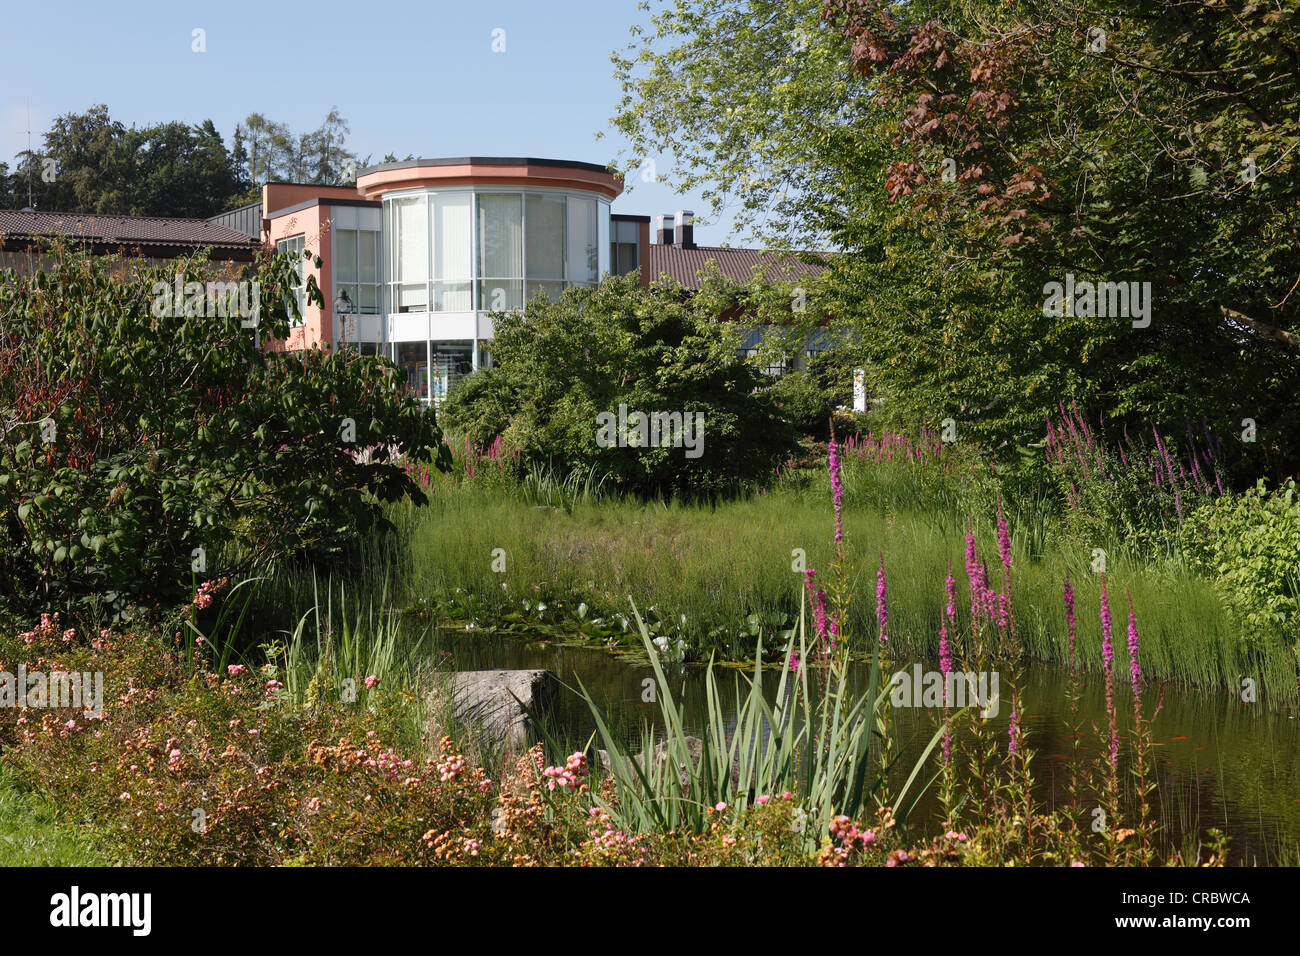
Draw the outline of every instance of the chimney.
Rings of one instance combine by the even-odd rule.
[[[689,210],[678,210],[675,214],[675,244],[684,249],[691,249],[696,247],[693,238],[693,212]]]
[[[657,214],[656,219],[655,240],[658,244],[665,245],[673,245],[674,239],[673,216],[664,214]]]

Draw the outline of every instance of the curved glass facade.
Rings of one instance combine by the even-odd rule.
[[[389,314],[491,311],[522,308],[526,301],[541,292],[553,300],[570,284],[594,285],[608,268],[609,202],[602,196],[565,190],[465,187],[457,188],[409,190],[384,196],[385,274]]]

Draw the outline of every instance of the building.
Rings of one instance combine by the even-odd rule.
[[[32,250],[39,241],[57,235],[65,236],[91,253],[99,255],[119,253],[139,254],[152,262],[159,263],[209,246],[213,262],[251,262],[261,247],[259,239],[213,220],[71,214],[67,213],[0,210],[0,267],[29,272],[41,268],[44,258]]]
[[[328,306],[309,304],[299,292],[300,321],[287,340],[267,344],[281,350],[349,347],[390,358],[405,374],[409,388],[425,400],[438,403],[457,379],[489,361],[493,310],[518,309],[540,292],[554,299],[569,285],[595,285],[606,274],[621,275],[640,269],[643,286],[664,275],[697,289],[699,273],[711,259],[725,275],[743,282],[763,260],[790,278],[819,271],[789,256],[776,260],[758,250],[696,246],[691,211],[658,216],[652,238],[650,216],[613,214],[611,204],[622,193],[622,180],[604,166],[582,162],[531,158],[469,157],[414,160],[368,167],[357,175],[355,188],[272,182],[263,185],[261,201],[203,221],[134,219],[130,217],[71,217],[29,212],[0,212],[5,250],[54,231],[83,236],[97,251],[139,247],[141,254],[165,256],[211,244],[216,258],[249,260],[261,246],[320,256],[320,268],[299,258],[301,273],[313,273]]]

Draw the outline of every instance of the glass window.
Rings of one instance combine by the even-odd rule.
[[[555,302],[562,296],[566,283],[556,280],[539,280],[529,279],[527,289],[527,294],[530,300],[543,293],[548,302]]]
[[[395,300],[398,312],[427,311],[427,281],[429,277],[429,261],[428,222],[425,203],[422,198],[394,200],[395,227],[394,232],[394,258],[397,287]]]
[[[485,279],[478,282],[478,293],[479,297],[478,308],[485,311],[499,311],[511,309],[519,309],[523,307],[523,280]]]
[[[335,231],[334,254],[334,277],[337,282],[345,284],[355,283],[357,279],[357,231],[348,229]]]
[[[396,363],[404,373],[409,394],[415,395],[425,399],[429,398],[428,350],[425,341],[415,343],[400,343],[396,345]]]
[[[298,326],[303,324],[306,307],[305,286],[305,261],[303,257],[305,246],[305,234],[294,237],[278,240],[277,245],[277,253],[287,253],[291,256],[298,278],[294,293],[294,298],[297,305],[298,317],[293,321],[293,325]]]
[[[359,312],[367,314],[377,314],[380,309],[380,300],[379,251],[380,237],[378,231],[368,230],[358,231],[358,295],[353,299]]]
[[[565,199],[561,196],[530,194],[526,198],[526,262],[528,279],[563,281],[565,248]],[[531,297],[533,284],[530,280],[529,293]]]
[[[639,223],[632,221],[612,221],[611,271],[613,275],[624,275],[639,268]]]
[[[445,398],[449,390],[458,381],[472,371],[472,352],[468,347],[439,345],[435,347],[433,354],[432,387],[432,397],[434,402],[439,403]]]
[[[599,269],[597,225],[597,202],[593,199],[571,197],[567,199],[568,213],[568,238],[567,242],[568,280],[572,283],[595,283],[598,279]]]
[[[379,232],[372,230],[339,229],[333,232],[334,248],[333,274],[336,297],[339,291],[347,293],[352,313],[378,314],[380,304],[378,266]]]
[[[471,195],[467,193],[459,194],[440,194],[433,197],[433,225],[435,238],[434,297],[433,310],[438,311],[469,311],[473,308],[471,279],[472,231]]]
[[[523,306],[522,276],[523,268],[523,247],[522,196],[515,194],[479,194],[478,199],[477,262],[480,279],[478,308],[487,310],[517,309]]]

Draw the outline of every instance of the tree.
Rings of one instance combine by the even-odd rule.
[[[321,185],[343,185],[350,181],[349,172],[358,164],[356,154],[346,149],[346,137],[350,130],[344,117],[333,106],[319,129],[295,135],[287,125],[269,120],[260,113],[251,113],[236,129],[237,144],[246,144],[248,181],[257,186],[269,181],[283,180]]]
[[[678,287],[665,286],[642,290],[634,274],[605,280],[599,287],[572,287],[554,304],[535,297],[522,312],[494,314],[493,366],[469,376],[454,388],[443,410],[449,427],[485,444],[498,436],[533,462],[609,475],[620,489],[647,496],[713,496],[734,491],[741,482],[762,481],[794,450],[793,433],[763,389],[761,376],[737,354],[737,331],[721,320],[735,292],[711,279],[692,299]],[[692,426],[690,433],[668,433],[664,422]],[[660,423],[657,442],[651,430],[658,414]],[[638,427],[637,412],[648,416]]]
[[[761,0],[682,0],[660,14],[632,57],[619,58],[626,96],[614,122],[641,156],[667,152],[677,161],[667,178],[713,185],[713,198],[739,197],[751,218],[775,207],[769,237],[826,236],[837,249],[835,314],[855,320],[888,408],[912,425],[956,418],[962,435],[996,446],[1041,438],[1043,416],[1064,397],[1105,414],[1110,427],[1174,425],[1204,417],[1221,433],[1236,433],[1247,416],[1269,425],[1248,467],[1286,472],[1300,465],[1300,412],[1292,399],[1300,380],[1296,285],[1300,284],[1300,178],[1300,80],[1295,70],[1300,27],[1277,6],[1147,0],[1077,4],[860,0],[778,3]],[[1080,300],[1064,315],[1045,314],[1050,283],[1150,282],[1151,317],[1103,315]]]
[[[176,122],[131,129],[111,119],[106,106],[98,105],[83,114],[70,113],[56,118],[44,137],[43,152],[22,152],[20,167],[10,179],[13,204],[27,205],[26,190],[31,185],[34,204],[40,210],[111,215],[141,215],[204,218],[220,212],[239,188],[232,159],[210,119],[194,126]]]
[[[285,292],[298,278],[289,256],[264,253],[247,268],[218,270],[198,256],[155,266],[135,258],[120,267],[55,243],[49,268],[32,275],[0,272],[0,602],[27,617],[41,611],[106,609],[119,615],[137,603],[171,604],[191,592],[193,579],[243,576],[295,555],[328,562],[344,556],[360,536],[390,529],[382,505],[405,497],[424,504],[424,495],[402,467],[402,455],[449,463],[433,414],[404,395],[392,364],[351,351],[267,354],[253,336],[287,337],[296,305]],[[184,289],[183,302],[171,298],[178,278],[183,283],[231,282],[230,287]],[[320,291],[310,279],[308,293],[319,303]]]

